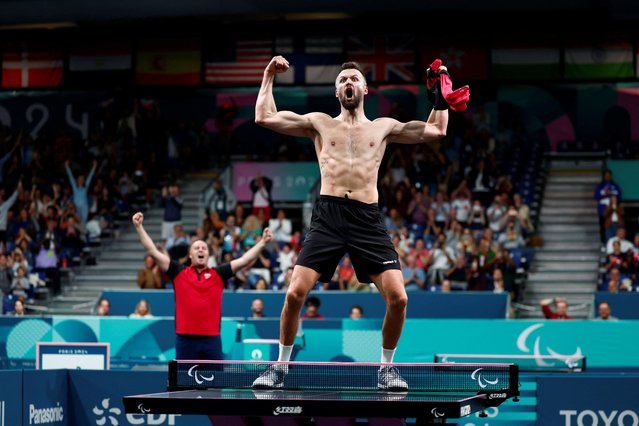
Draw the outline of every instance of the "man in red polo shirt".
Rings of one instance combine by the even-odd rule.
[[[159,251],[143,226],[144,216],[140,211],[133,215],[132,220],[143,246],[154,259],[162,271],[166,271],[173,283],[176,307],[175,312],[176,340],[176,359],[223,359],[220,332],[222,297],[225,281],[237,271],[255,261],[265,246],[273,237],[268,228],[264,229],[261,239],[240,257],[215,268],[208,268],[209,250],[206,241],[198,240],[191,243],[188,253],[191,264],[187,267],[173,260],[166,254]]]
[[[565,298],[548,298],[540,301],[541,308],[544,315],[546,319],[567,320],[573,319],[573,317],[568,314],[568,304]],[[557,310],[553,311],[549,306],[554,303]]]

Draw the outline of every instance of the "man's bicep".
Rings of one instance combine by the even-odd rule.
[[[305,137],[310,137],[314,129],[313,118],[313,114],[306,114],[302,115],[289,111],[280,111],[263,122],[264,126],[280,133],[292,136]]]
[[[387,139],[391,142],[407,144],[414,144],[424,142],[424,137],[427,126],[425,122],[417,121],[412,121],[405,123],[392,119],[388,119],[389,125],[391,128]]]

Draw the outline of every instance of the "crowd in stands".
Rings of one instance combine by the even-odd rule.
[[[603,255],[600,262],[600,276],[598,290],[613,293],[639,291],[639,233],[635,233],[632,237],[628,237],[621,187],[614,181],[611,169],[605,169],[602,174],[602,179],[594,190],[594,196],[598,204],[599,227]]]
[[[390,146],[380,171],[379,202],[383,210],[386,226],[400,257],[407,290],[416,291],[480,291],[509,292],[515,300],[520,297],[521,288],[527,265],[534,253],[530,243],[535,231],[535,220],[531,206],[535,202],[543,148],[528,141],[521,132],[503,127],[497,135],[490,133],[489,114],[482,112],[456,124],[441,145]],[[268,176],[258,176],[251,186],[255,194],[252,205],[246,206],[238,203],[231,189],[216,181],[202,197],[205,217],[197,235],[205,235],[211,247],[210,266],[219,265],[227,259],[239,256],[258,241],[263,228],[267,226],[275,233],[275,242],[266,249],[255,264],[240,271],[227,282],[227,289],[241,291],[265,287],[269,289],[283,289],[288,285],[292,268],[303,243],[303,228],[294,226],[288,211],[281,209],[272,212]],[[315,289],[350,291],[371,291],[371,284],[358,281],[347,253],[328,283],[317,283]]]
[[[42,289],[53,296],[61,292],[60,278],[67,268],[92,262],[91,247],[99,244],[100,238],[111,233],[117,226],[116,219],[127,216],[132,208],[145,207],[158,201],[162,186],[180,175],[190,163],[192,154],[202,142],[202,136],[185,126],[170,126],[162,117],[156,103],[134,101],[134,108],[118,108],[113,101],[99,104],[96,127],[86,140],[75,138],[63,131],[54,131],[45,127],[35,136],[0,125],[0,177],[0,288],[3,298],[3,312],[13,312],[15,299],[31,303]]]
[[[273,208],[270,177],[258,175],[250,186],[255,196],[249,205],[238,203],[231,190],[217,180],[202,197],[205,216],[198,230],[184,229],[180,223],[181,203],[178,185],[170,182],[196,158],[203,144],[201,131],[192,125],[168,125],[162,118],[157,104],[138,101],[132,111],[115,113],[108,102],[101,106],[98,128],[83,142],[64,134],[55,135],[44,131],[36,138],[1,127],[0,140],[5,154],[0,160],[0,284],[10,312],[15,298],[30,301],[43,283],[54,295],[60,292],[60,270],[91,260],[90,247],[117,226],[115,218],[127,216],[132,210],[160,204],[164,209],[162,249],[178,262],[187,262],[186,249],[193,239],[205,239],[211,247],[211,267],[236,258],[258,241],[266,225],[274,231],[274,241],[251,267],[242,269],[226,283],[229,290],[286,289],[305,236],[297,216],[302,212]],[[451,120],[448,136],[440,144],[391,145],[380,169],[379,201],[390,236],[399,254],[408,291],[482,291],[509,292],[516,299],[520,298],[522,277],[534,251],[530,243],[536,229],[533,204],[536,200],[543,145],[530,141],[518,126],[501,126],[497,132],[491,132],[490,115],[482,108]],[[329,283],[317,283],[316,289],[351,291],[371,291],[371,283],[360,283],[346,254]],[[171,282],[147,258],[139,271],[137,285],[141,288],[168,288]]]

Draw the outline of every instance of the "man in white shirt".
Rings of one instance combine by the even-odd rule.
[[[620,226],[617,230],[616,235],[608,240],[606,244],[606,253],[609,254],[613,253],[613,244],[615,240],[620,242],[621,253],[626,253],[634,248],[633,243],[626,239],[626,229]]]
[[[283,243],[290,243],[292,234],[292,223],[290,219],[286,217],[286,212],[282,209],[278,209],[276,217],[269,220],[268,226],[272,231],[274,240],[280,244],[281,247]]]

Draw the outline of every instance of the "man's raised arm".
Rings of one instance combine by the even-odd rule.
[[[439,81],[440,77],[446,75],[448,85],[452,86],[446,67],[439,60],[432,63],[437,65],[437,69],[428,69],[429,81],[427,85],[428,91],[429,99],[433,104],[433,108],[426,122],[418,121],[413,121],[406,123],[396,122],[389,136],[389,141],[401,143],[410,144],[436,141],[446,136],[449,117],[449,106],[443,92],[441,83]],[[456,111],[465,109],[465,103],[468,99],[468,89],[466,85],[465,87],[452,94],[457,96],[454,106]]]
[[[270,62],[265,69],[262,82],[256,103],[255,112],[255,120],[256,124],[287,135],[305,137],[312,137],[313,127],[309,115],[301,115],[288,111],[282,111],[278,112],[273,95],[273,85],[276,74],[285,72],[289,69],[289,64],[287,60],[281,56],[275,56]]]
[[[133,215],[132,220],[141,242],[143,246],[153,258],[162,271],[167,271],[170,263],[170,257],[164,253],[160,252],[146,231],[143,226],[144,216],[142,212],[138,212]]]

